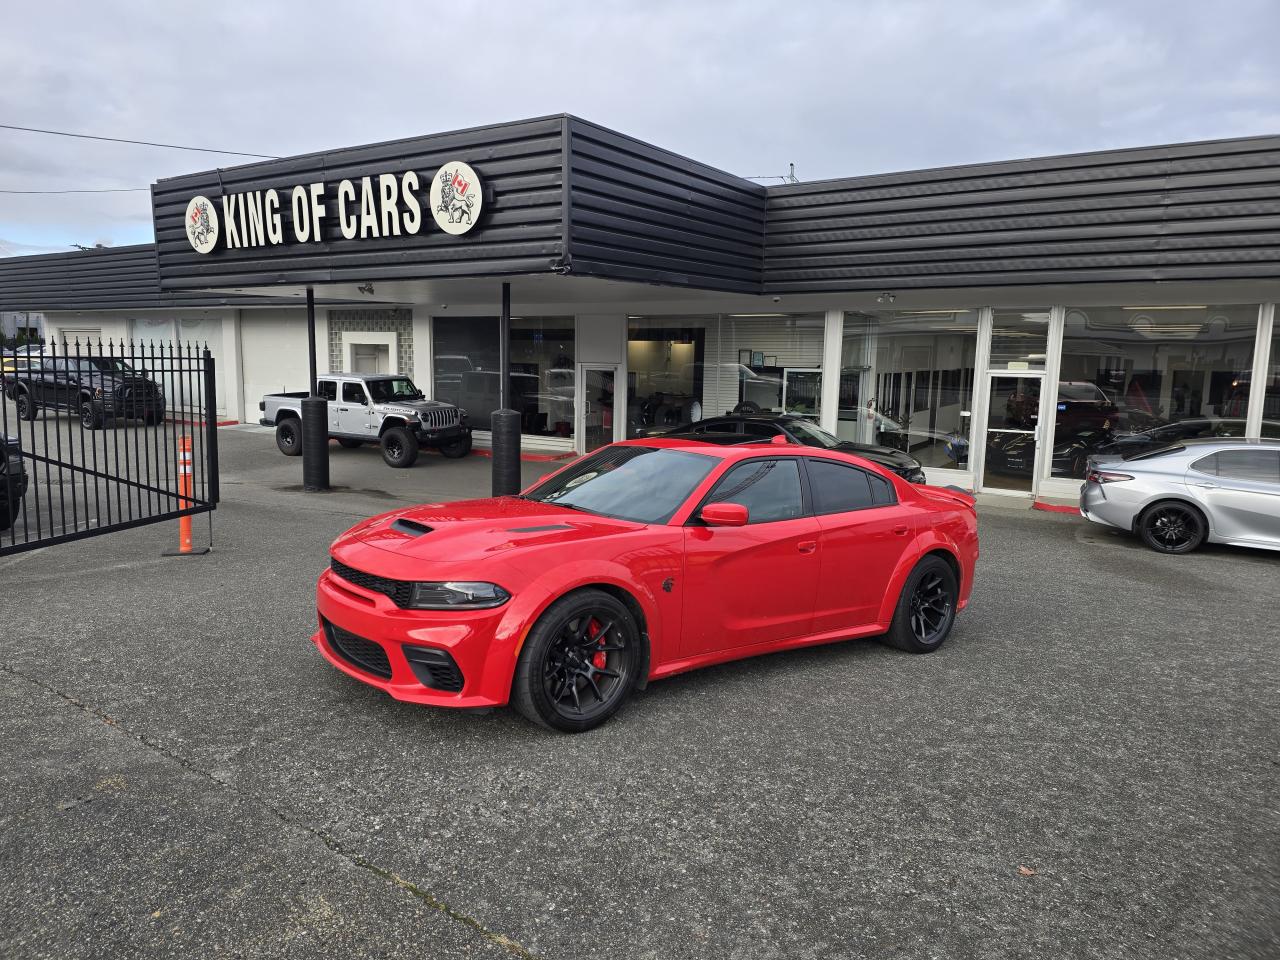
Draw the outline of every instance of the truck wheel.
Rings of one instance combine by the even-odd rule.
[[[18,417],[22,420],[29,421],[35,421],[38,409],[26,390],[22,390],[18,392],[16,400],[16,408]]]
[[[102,414],[95,410],[91,402],[86,401],[81,404],[79,410],[80,421],[84,429],[89,430],[96,430],[101,428],[105,422]]]
[[[416,436],[404,427],[392,427],[383,434],[381,440],[381,447],[384,460],[388,465],[394,468],[407,468],[413,466],[418,456],[419,450],[419,444]]]
[[[0,501],[0,531],[9,530],[16,522],[19,514],[22,508],[22,501],[20,500],[6,500]]]
[[[298,456],[302,453],[301,432],[301,423],[299,418],[289,416],[278,423],[276,429],[276,443],[280,452],[286,456]]]
[[[345,438],[339,438],[338,441],[341,447],[348,449],[354,449],[364,445],[363,441]]]
[[[165,419],[165,410],[159,410],[157,411],[151,411],[144,414],[143,421],[145,426],[154,426],[162,424]]]
[[[468,455],[472,449],[472,438],[468,436],[458,438],[445,444],[440,445],[438,449],[444,457],[452,459],[459,459]]]

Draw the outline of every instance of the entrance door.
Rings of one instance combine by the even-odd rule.
[[[615,384],[617,377],[617,365],[579,365],[579,382],[581,386],[577,408],[577,441],[580,452],[589,453],[600,447],[614,442],[616,438],[616,419],[614,415]]]
[[[389,347],[384,344],[362,343],[352,345],[353,372],[364,374],[380,375],[389,372]]]
[[[1033,494],[1036,480],[1041,391],[1043,376],[1037,373],[1016,375],[1002,373],[990,375],[989,406],[986,426],[982,481],[982,489],[1025,494]]]

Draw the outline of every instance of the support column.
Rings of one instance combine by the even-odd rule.
[[[317,360],[315,304],[313,287],[308,286],[307,292],[308,359],[309,363],[309,396],[301,402],[302,426],[303,488],[305,492],[326,492],[329,488],[328,429],[327,402],[317,395]]]
[[[492,496],[504,496],[517,494],[521,487],[520,456],[520,413],[509,408],[510,344],[510,284],[504,282],[502,286],[499,331],[500,342],[499,357],[499,409],[491,415]]]
[[[839,309],[826,310],[822,362],[822,370],[820,409],[820,426],[832,434],[836,433],[838,424],[839,398],[842,364],[844,311]]]
[[[1276,325],[1276,304],[1268,301],[1260,306],[1250,386],[1246,425],[1246,437],[1260,437],[1265,410],[1266,395],[1269,382],[1268,376],[1272,365],[1280,366],[1280,356],[1269,357]]]

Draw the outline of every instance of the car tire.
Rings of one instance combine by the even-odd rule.
[[[96,430],[101,428],[104,424],[104,418],[101,412],[95,410],[91,402],[85,401],[80,404],[79,411],[79,416],[82,427],[87,430]]]
[[[445,457],[451,459],[460,459],[470,454],[472,447],[472,438],[469,436],[465,436],[456,439],[448,443],[440,445],[438,448],[440,453]]]
[[[732,413],[735,415],[757,415],[761,413],[761,409],[759,405],[753,401],[741,401],[733,408]]]
[[[156,426],[162,424],[165,419],[165,411],[156,411],[144,414],[143,422],[145,426]]]
[[[627,606],[610,594],[596,589],[583,589],[569,594],[552,603],[532,627],[521,650],[514,675],[510,702],[516,711],[538,725],[561,732],[578,733],[595,728],[615,714],[639,681],[639,672],[645,662],[640,628]]]
[[[396,468],[408,468],[413,466],[417,459],[419,452],[419,443],[415,435],[403,427],[392,427],[383,433],[381,440],[381,446],[383,458],[387,465]]]
[[[302,435],[300,418],[288,417],[277,423],[275,436],[277,447],[284,456],[299,456],[302,452]]]
[[[22,500],[14,501],[0,501],[0,531],[6,531],[13,527],[22,508]]]
[[[338,442],[341,447],[348,449],[353,449],[358,448],[364,445],[364,441],[345,438],[338,438]]]
[[[1152,505],[1143,511],[1136,525],[1137,531],[1146,545],[1155,551],[1168,554],[1185,554],[1193,551],[1202,545],[1207,535],[1207,523],[1202,513],[1191,505],[1177,501],[1164,501]]]
[[[16,403],[16,409],[18,418],[29,422],[36,419],[39,409],[26,390],[21,390],[17,392]]]
[[[904,583],[889,631],[885,636],[886,641],[898,649],[915,654],[931,653],[940,648],[949,635],[954,624],[959,598],[958,582],[951,564],[938,555],[929,555],[919,561]]]

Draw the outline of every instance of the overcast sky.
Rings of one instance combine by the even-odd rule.
[[[293,4],[221,0],[217,4],[106,3],[6,0],[0,41],[0,123],[279,155],[352,145],[566,111],[744,176],[782,174],[793,161],[801,180],[1186,140],[1280,133],[1280,3],[1275,0],[1162,0],[1155,2],[1040,0],[777,2],[457,0],[394,3],[317,0]],[[84,141],[0,130],[0,190],[146,187],[157,178],[243,162],[231,157]],[[152,240],[148,193],[22,197],[0,193],[0,253],[66,250],[71,243],[133,244]]]

